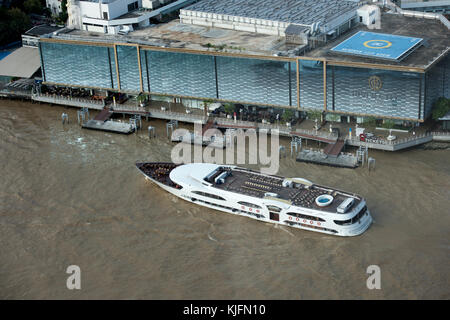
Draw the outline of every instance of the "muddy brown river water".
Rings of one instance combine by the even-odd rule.
[[[366,168],[342,169],[299,163],[288,157],[281,159],[279,175],[306,178],[317,183],[358,193],[365,197],[374,219],[373,225],[361,237],[343,238],[263,223],[197,206],[176,198],[146,181],[133,166],[136,160],[169,161],[172,144],[166,139],[164,121],[151,120],[159,136],[150,140],[144,130],[137,135],[125,136],[81,129],[76,122],[76,110],[0,99],[0,299],[91,299],[135,299],[415,299],[450,299],[450,150],[430,150],[414,149],[395,153],[371,151],[370,156],[376,158],[376,170],[369,172]],[[66,267],[77,264],[81,269],[81,290],[67,290],[66,285]],[[377,264],[381,270],[381,290],[368,290],[366,268]],[[71,123],[63,126],[61,120],[61,112],[68,112]]]

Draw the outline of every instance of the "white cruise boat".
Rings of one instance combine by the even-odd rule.
[[[340,236],[354,236],[362,234],[372,224],[372,218],[363,198],[358,195],[315,184],[305,179],[299,178],[287,178],[271,175],[267,175],[241,167],[206,163],[195,163],[179,165],[171,163],[156,163],[136,163],[137,167],[143,175],[165,190],[183,199],[203,206],[262,221],[285,225],[297,228]]]

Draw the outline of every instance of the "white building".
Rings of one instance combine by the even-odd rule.
[[[61,5],[61,0],[46,0],[46,7],[50,9],[50,10],[53,15],[57,15],[62,12]]]
[[[375,5],[365,5],[359,8],[358,7],[357,13],[359,17],[359,22],[369,27],[369,29],[378,29],[380,28],[381,20],[381,12],[379,7]]]
[[[81,29],[94,32],[98,32],[111,34],[126,33],[133,30],[138,27],[144,27],[150,25],[150,18],[159,16],[163,13],[167,13],[178,9],[184,5],[191,4],[193,0],[92,0],[69,0],[70,5],[68,10],[69,16],[68,26],[72,28]]]
[[[450,13],[450,0],[398,0],[397,2],[400,7],[405,10],[412,10],[429,12],[442,13]]]
[[[249,1],[234,0],[203,0],[179,11],[181,23],[251,32],[273,35],[284,36],[286,29],[290,24],[310,28],[312,33],[330,35],[337,34],[342,30],[349,27],[357,18],[356,9],[361,6],[358,0],[256,0]]]

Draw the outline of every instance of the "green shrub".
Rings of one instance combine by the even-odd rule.
[[[432,118],[435,120],[437,120],[442,117],[448,112],[450,111],[450,99],[447,99],[443,97],[441,97],[434,103],[432,113]]]
[[[383,128],[388,129],[393,129],[395,125],[395,122],[392,120],[385,120],[382,125]]]
[[[307,114],[309,119],[312,120],[316,120],[316,119],[320,121],[321,120],[322,112],[317,110],[318,111],[308,111]]]
[[[288,122],[292,120],[293,116],[294,115],[292,110],[288,109],[287,110],[286,109],[282,115],[282,120],[286,122]]]
[[[231,114],[233,113],[235,109],[233,104],[229,103],[228,103],[224,105],[224,109],[227,114]]]
[[[376,118],[374,117],[366,117],[365,119],[364,117],[363,123],[364,125],[369,126],[375,127],[376,125]]]

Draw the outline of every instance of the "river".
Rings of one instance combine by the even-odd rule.
[[[136,160],[169,161],[172,144],[166,137],[164,121],[151,120],[150,124],[156,127],[158,138],[149,140],[146,132],[127,136],[81,129],[76,122],[76,110],[17,101],[0,100],[0,299],[315,299],[450,299],[450,293],[450,209],[450,150],[434,150],[412,149],[395,153],[370,150],[370,156],[376,158],[376,170],[368,172],[367,168],[343,169],[296,162],[290,157],[280,159],[279,175],[306,178],[317,183],[357,193],[365,197],[374,219],[373,225],[361,236],[344,238],[269,224],[196,206],[174,197],[145,180],[134,167]],[[78,265],[81,270],[81,290],[67,290],[68,265]],[[381,269],[381,289],[368,290],[366,268],[375,264]],[[61,123],[61,112],[68,112],[71,123],[65,125]]]

